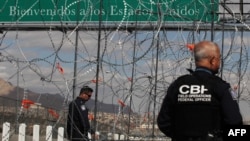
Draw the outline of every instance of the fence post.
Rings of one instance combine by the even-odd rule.
[[[2,139],[2,141],[9,141],[9,138],[10,134],[9,136],[10,130],[10,123],[8,122],[4,122],[3,125]]]
[[[35,124],[33,127],[33,139],[32,137],[33,140],[31,141],[39,141],[40,135],[40,125]]]
[[[63,141],[64,139],[64,128],[63,127],[59,127],[58,130],[58,132],[57,141]]]
[[[47,126],[46,129],[46,141],[52,141],[52,126]]]
[[[125,140],[125,135],[121,134],[120,136],[120,140]]]
[[[112,140],[113,138],[113,134],[111,133],[107,133],[107,138],[108,140]]]
[[[26,124],[22,123],[21,123],[19,127],[18,141],[25,141],[26,128]]]
[[[9,141],[10,137],[10,123],[8,122],[4,122],[3,125],[2,137],[2,141]],[[25,141],[26,137],[26,125],[25,123],[21,123],[19,126],[18,139],[18,141]],[[40,139],[40,125],[35,124],[33,127],[33,134],[32,141],[39,141]],[[52,130],[52,126],[47,126],[46,129],[46,141],[52,141],[52,135],[53,131]],[[58,131],[57,141],[64,141],[64,128],[59,126]]]
[[[119,134],[113,134],[114,140],[119,140]]]

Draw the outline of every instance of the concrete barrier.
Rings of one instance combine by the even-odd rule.
[[[53,133],[53,127],[50,125],[49,124],[46,128],[46,135],[41,137],[40,136],[40,125],[33,125],[33,136],[27,136],[26,133],[26,124],[22,123],[19,126],[19,130],[17,134],[16,134],[10,130],[12,128],[10,128],[11,126],[9,122],[4,122],[3,125],[3,131],[1,135],[2,139],[2,141],[46,141],[66,141],[68,140],[64,138],[64,129],[63,127],[59,127],[57,130],[57,139],[53,139],[52,137]]]

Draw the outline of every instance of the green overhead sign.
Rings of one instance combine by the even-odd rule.
[[[215,13],[218,12],[219,6],[219,0],[214,0],[214,4],[211,4],[211,0],[103,0],[103,5],[100,10],[100,0],[0,0],[0,23],[11,23],[9,22],[26,23],[73,23],[78,21],[81,22],[95,22],[99,21],[99,15],[102,14],[102,21],[111,22],[132,22],[136,21],[143,22],[166,21],[201,21],[205,22],[218,21],[218,15]]]

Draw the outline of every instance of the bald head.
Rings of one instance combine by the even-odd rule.
[[[195,62],[197,67],[205,67],[213,71],[218,71],[220,64],[220,50],[217,44],[213,42],[209,41],[202,41],[198,43],[197,43],[194,48],[194,54]]]

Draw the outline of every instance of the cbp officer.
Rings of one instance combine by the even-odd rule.
[[[220,51],[217,44],[209,41],[203,41],[196,44],[194,48],[194,56],[196,67],[195,71],[192,71],[191,74],[181,76],[170,85],[167,91],[167,93],[163,101],[157,120],[158,127],[165,135],[172,138],[172,141],[215,141],[222,140],[220,132],[225,125],[242,125],[242,117],[237,102],[229,84],[214,74],[217,74],[220,66]]]
[[[71,141],[89,141],[88,134],[89,132],[92,136],[92,138],[97,138],[95,134],[95,132],[91,127],[90,129],[90,125],[88,117],[88,109],[85,104],[91,98],[93,91],[93,89],[87,86],[83,86],[80,91],[79,96],[69,104],[69,108],[67,122],[67,131],[68,139]]]

